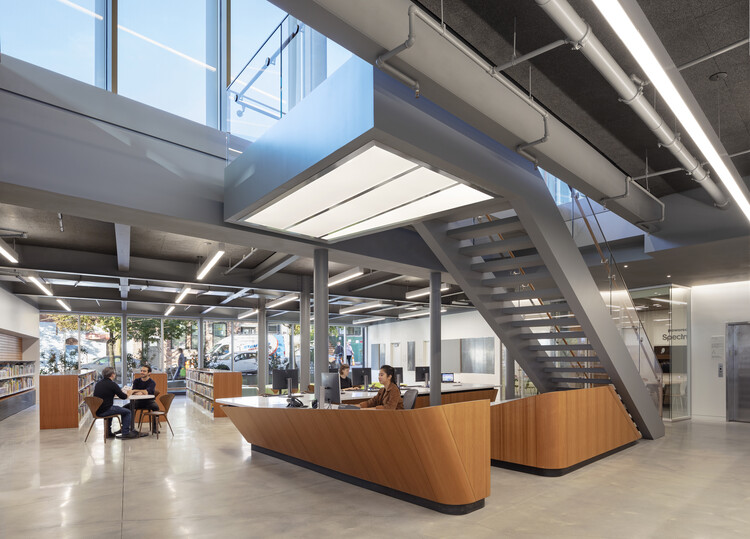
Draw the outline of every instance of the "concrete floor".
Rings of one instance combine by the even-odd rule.
[[[483,509],[466,516],[447,516],[350,485],[263,455],[254,455],[228,419],[213,419],[182,397],[176,398],[170,414],[176,435],[103,443],[101,421],[97,422],[87,444],[82,443],[87,428],[39,431],[37,408],[31,408],[0,422],[0,538],[69,537],[241,537],[289,534],[308,537],[354,536],[457,537],[712,537],[750,537],[750,425],[696,420],[667,424],[667,435],[658,441],[642,441],[633,447],[560,478],[546,478],[492,468],[492,493]]]

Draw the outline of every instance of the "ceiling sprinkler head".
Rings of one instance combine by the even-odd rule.
[[[709,80],[713,82],[720,81],[721,81],[727,78],[728,74],[725,72],[718,72],[709,76]]]

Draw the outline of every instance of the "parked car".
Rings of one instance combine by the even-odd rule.
[[[80,367],[82,369],[87,369],[96,370],[99,376],[101,375],[104,368],[110,365],[110,356],[102,356],[95,359],[89,362],[81,364]],[[121,356],[115,356],[115,368],[117,373],[121,372]]]
[[[258,367],[257,354],[255,350],[251,352],[241,352],[234,355],[234,371],[251,374],[257,374]],[[210,368],[225,370],[232,370],[232,364],[227,354],[226,356],[216,359],[211,362]],[[269,359],[273,368],[286,368],[288,363],[287,358],[269,355]],[[274,366],[274,359],[277,361]]]

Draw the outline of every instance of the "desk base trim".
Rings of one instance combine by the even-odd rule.
[[[252,451],[264,454],[322,474],[375,492],[386,495],[439,512],[452,515],[464,515],[485,507],[485,498],[469,504],[457,505],[443,504],[393,489],[333,470],[259,446],[255,444],[251,444]]]
[[[636,440],[573,465],[566,468],[554,469],[537,467],[499,460],[491,459],[491,465],[496,467],[548,477],[560,477],[606,457],[635,445],[638,441]]]

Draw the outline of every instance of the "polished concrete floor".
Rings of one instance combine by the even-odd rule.
[[[0,538],[69,537],[242,537],[290,534],[308,537],[354,536],[455,537],[676,537],[750,537],[750,425],[696,420],[667,424],[667,435],[658,441],[642,441],[633,447],[560,478],[546,478],[492,468],[492,493],[483,509],[466,516],[448,516],[374,493],[251,451],[228,419],[213,419],[182,397],[176,399],[170,414],[176,435],[103,443],[100,420],[84,445],[85,428],[39,431],[37,409],[31,408],[0,422]]]

